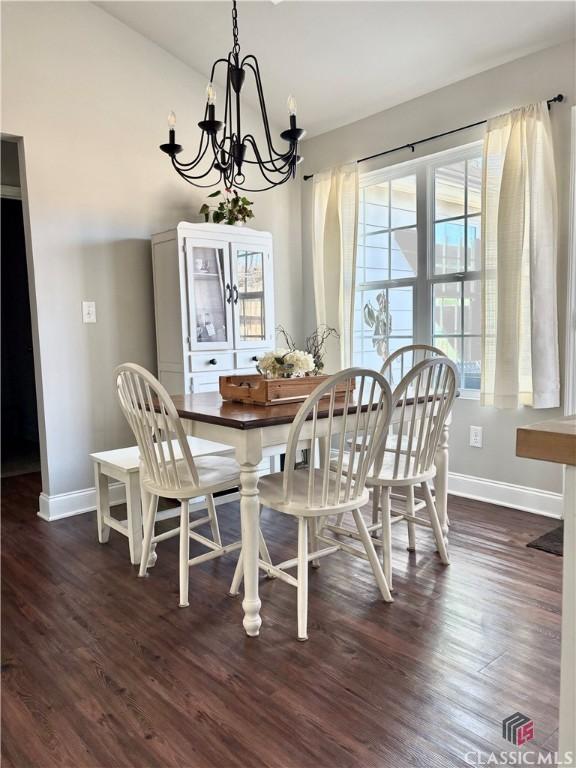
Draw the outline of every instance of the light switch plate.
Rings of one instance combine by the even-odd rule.
[[[84,323],[96,323],[96,305],[94,301],[82,301],[82,315]]]

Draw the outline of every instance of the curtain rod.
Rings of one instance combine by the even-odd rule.
[[[413,153],[416,146],[443,137],[484,124],[488,122],[488,118],[471,124],[437,134],[412,142],[358,159],[355,163],[360,163],[396,152],[405,149],[410,149]],[[563,102],[565,97],[562,93],[546,101],[549,109],[552,103],[559,103]],[[303,180],[306,181],[313,178],[314,174],[303,175]]]

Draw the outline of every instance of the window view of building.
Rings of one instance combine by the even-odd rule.
[[[443,154],[405,165],[409,172],[402,173],[402,167],[389,168],[382,172],[365,174],[361,181],[357,252],[354,336],[354,363],[379,369],[386,356],[400,347],[416,342],[435,344],[460,366],[462,389],[479,390],[481,365],[480,342],[480,283],[481,193],[482,172],[481,147],[477,145],[455,153]]]

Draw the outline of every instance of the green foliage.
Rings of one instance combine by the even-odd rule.
[[[214,209],[208,203],[204,203],[198,212],[205,217],[205,221],[208,222],[210,218],[210,212],[212,209],[212,221],[215,223],[224,223],[232,225],[238,222],[245,222],[254,216],[253,212],[250,207],[253,203],[244,196],[240,196],[236,190],[226,189],[223,194],[220,190],[211,193],[208,197],[213,199],[224,194],[224,200],[221,200]]]

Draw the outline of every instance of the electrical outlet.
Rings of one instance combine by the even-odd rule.
[[[478,426],[470,426],[469,431],[469,446],[477,448],[482,448],[483,444],[483,431],[482,427]]]
[[[94,301],[82,301],[82,315],[84,323],[96,323],[96,305]]]

